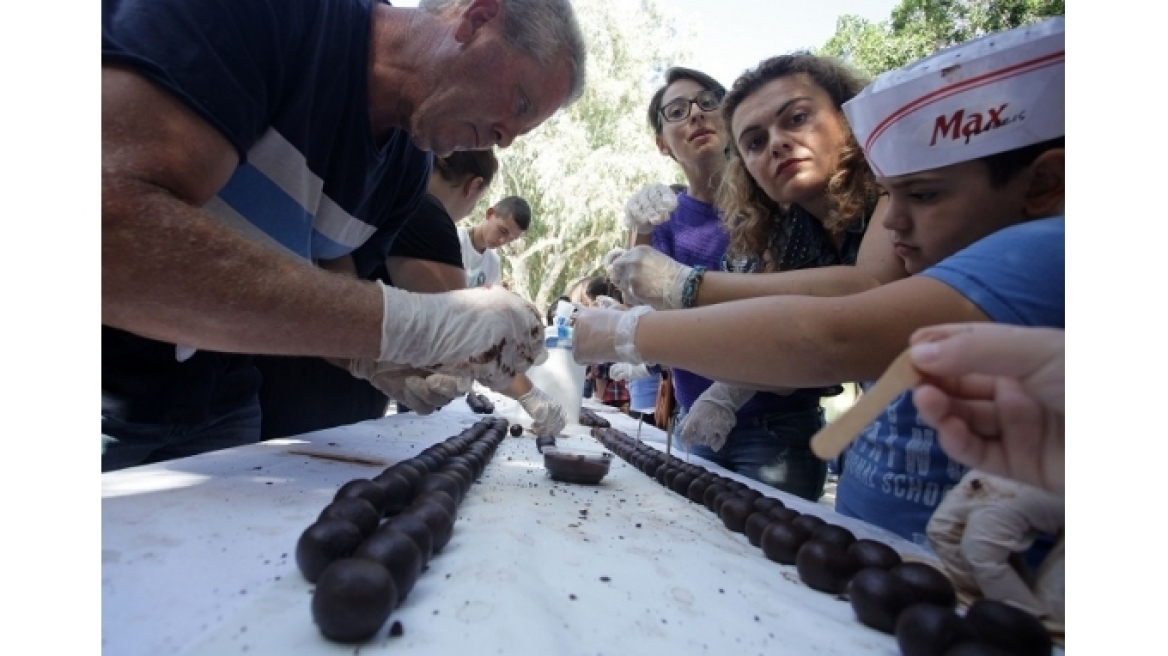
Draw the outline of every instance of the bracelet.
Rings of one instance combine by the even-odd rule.
[[[697,289],[701,282],[707,269],[705,266],[698,265],[694,267],[687,278],[683,287],[681,300],[683,308],[691,308],[695,306]]]

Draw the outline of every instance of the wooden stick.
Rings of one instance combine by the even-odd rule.
[[[872,387],[861,395],[859,401],[833,422],[827,425],[813,436],[810,442],[811,449],[820,459],[827,460],[835,458],[899,395],[917,384],[921,379],[919,372],[912,366],[907,350],[899,355]]]
[[[322,459],[357,464],[376,466],[385,466],[388,464],[381,460],[342,455],[313,451],[294,449],[289,449],[287,453],[306,456]]]

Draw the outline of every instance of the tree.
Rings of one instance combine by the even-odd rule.
[[[1013,28],[1065,13],[1065,0],[903,0],[891,13],[890,20],[874,23],[855,15],[841,16],[837,22],[836,32],[817,54],[839,57],[871,76],[900,67],[929,55],[940,49],[991,33]]]
[[[533,224],[524,236],[500,252],[504,278],[512,290],[535,304],[542,312],[576,278],[600,273],[603,254],[622,243],[624,204],[630,195],[647,183],[680,181],[678,168],[656,150],[645,116],[649,99],[664,70],[687,55],[684,44],[693,42],[685,27],[661,10],[656,0],[609,2],[602,0],[577,0],[573,3],[587,42],[589,55],[586,91],[578,101],[499,154],[501,172],[473,216],[481,217],[488,205],[509,194],[524,197],[533,209]]]

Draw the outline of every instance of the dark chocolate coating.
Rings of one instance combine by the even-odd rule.
[[[762,496],[754,500],[754,506],[756,510],[768,512],[775,508],[783,508],[786,506],[780,500],[771,497]]]
[[[393,516],[400,512],[409,504],[413,497],[413,486],[401,473],[405,469],[396,471],[388,469],[374,479],[384,487],[386,500],[384,511],[384,516]]]
[[[810,537],[811,533],[805,528],[793,523],[773,522],[762,532],[761,545],[764,554],[768,559],[783,564],[795,564],[798,551]]]
[[[1019,656],[1049,656],[1052,649],[1052,641],[1048,632],[1039,620],[1027,612],[1002,602],[986,599],[980,599],[971,605],[965,616],[965,621],[978,640]]]
[[[445,465],[446,458],[433,453],[420,453],[411,460],[423,462],[426,467],[428,472],[436,472],[444,463]]]
[[[812,538],[818,540],[829,542],[845,548],[850,547],[856,540],[855,535],[849,530],[844,527],[834,524],[826,523],[813,531]]]
[[[736,492],[739,496],[748,500],[753,504],[754,501],[763,497],[762,493],[750,487],[744,487]]]
[[[796,555],[796,566],[801,580],[811,588],[824,592],[835,594],[843,592],[857,569],[855,562],[848,554],[847,548],[834,543],[812,538],[803,544]]]
[[[732,496],[722,503],[719,510],[719,516],[726,528],[737,533],[743,533],[748,516],[754,512],[753,504],[753,500],[744,498],[739,496]]]
[[[338,518],[327,518],[318,521],[307,528],[298,539],[295,552],[295,558],[300,571],[307,581],[314,583],[326,567],[334,561],[351,555],[362,542],[364,536],[358,527],[350,521]]]
[[[395,473],[402,477],[409,484],[411,498],[416,492],[417,486],[424,475],[417,467],[404,463],[399,463],[386,469],[378,478],[390,473]]]
[[[858,539],[848,548],[861,567],[874,567],[889,570],[903,562],[899,553],[884,543],[869,539]]]
[[[448,493],[457,503],[461,503],[463,496],[463,492],[462,481],[458,479],[456,474],[452,474],[441,472],[436,472],[426,476],[419,485],[418,492],[418,496],[428,491],[437,490]]]
[[[407,534],[417,545],[423,557],[423,565],[430,560],[434,553],[434,540],[432,532],[425,522],[413,514],[403,512],[386,522],[382,528],[391,526]]]
[[[767,512],[774,519],[785,523],[789,523],[801,516],[801,513],[790,508],[785,507],[779,508],[776,507]]]
[[[394,605],[395,609],[406,597],[420,576],[423,565],[423,557],[415,542],[403,532],[391,526],[387,526],[378,530],[361,544],[353,554],[353,558],[366,558],[379,563],[389,571],[394,580],[397,597]]]
[[[312,597],[311,609],[313,618],[322,634],[330,640],[349,643],[361,641],[372,637],[385,622],[395,606],[398,596],[392,575],[386,568],[371,560],[351,558],[335,561],[321,574]]]
[[[857,572],[848,584],[847,593],[853,609],[860,622],[870,627],[889,634],[894,634],[898,616],[912,601],[912,592],[904,582],[885,569],[876,567],[866,567]]]
[[[342,499],[335,500],[323,509],[318,519],[335,518],[347,520],[355,524],[361,531],[364,536],[368,536],[376,529],[382,514],[374,508],[372,504],[364,499],[355,497],[350,497]]]
[[[972,633],[963,619],[949,607],[925,603],[915,603],[903,610],[897,619],[895,633],[898,645],[903,656],[934,656],[944,653],[950,646],[967,641],[972,637]]]
[[[509,434],[514,437],[518,437],[521,436],[524,430],[522,426],[518,424],[512,424],[509,428]]]
[[[453,516],[437,502],[431,500],[423,503],[413,505],[402,514],[411,514],[420,519],[429,527],[434,540],[433,549],[435,554],[440,553],[452,537],[454,522]]]
[[[475,479],[475,475],[471,467],[462,462],[458,462],[448,461],[437,473],[451,475],[459,483],[462,496],[464,499]]]
[[[755,508],[753,512],[748,516],[743,531],[752,546],[760,547],[763,532],[768,525],[776,520],[766,512],[762,512]]]
[[[442,506],[454,518],[457,513],[457,504],[449,494],[440,490],[431,490],[418,496],[410,506],[426,502],[435,502]]]
[[[686,492],[686,497],[691,501],[699,504],[703,503],[705,493],[709,485],[709,478],[699,477],[692,480]]]
[[[813,534],[820,527],[826,524],[827,522],[818,516],[807,514],[803,514],[796,518],[790,523],[797,524],[806,529]]]
[[[713,503],[713,512],[721,518],[721,509],[724,503],[732,499],[743,499],[734,490],[724,490],[715,497]]]
[[[715,498],[721,493],[726,491],[726,488],[717,482],[714,482],[708,485],[703,495],[703,504],[708,510],[713,511]]]
[[[943,656],[1013,656],[1012,652],[1003,650],[991,644],[983,642],[961,642],[951,646],[944,651]]]
[[[956,604],[956,592],[951,582],[941,571],[925,563],[913,562],[905,562],[891,569],[892,574],[906,582],[913,591],[914,601],[942,606],[952,609]]]
[[[694,480],[694,477],[688,473],[683,471],[676,475],[670,483],[670,489],[676,493],[686,496],[690,485]]]
[[[334,500],[352,497],[362,498],[370,502],[379,514],[384,513],[387,503],[386,489],[378,482],[366,479],[354,479],[341,486],[334,497]]]

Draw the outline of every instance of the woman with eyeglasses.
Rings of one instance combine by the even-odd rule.
[[[637,247],[613,261],[609,273],[628,296],[659,309],[675,309],[778,294],[833,296],[859,292],[908,276],[889,239],[875,230],[870,238],[866,228],[883,208],[871,173],[842,113],[842,104],[864,88],[866,80],[838,60],[804,54],[773,57],[741,76],[719,107],[730,159],[719,172],[716,204],[725,214],[730,238],[722,266],[706,268]],[[692,444],[697,455],[753,477],[809,499],[820,497],[826,479],[827,467],[810,452],[807,440],[824,424],[819,398],[839,393],[839,387],[778,391],[788,413],[771,419],[761,427],[771,432],[770,460],[762,464],[757,458],[762,440],[743,439],[744,420],[755,405],[775,395],[716,382],[684,408],[690,409],[688,420],[680,424],[679,439]],[[630,202],[629,214],[651,217],[655,207],[643,202],[638,206]],[[673,106],[672,116],[683,115],[679,105]]]
[[[677,67],[667,70],[665,84],[652,97],[647,116],[660,152],[678,162],[689,184],[681,189],[652,184],[634,195],[627,204],[626,225],[635,232],[638,247],[630,253],[653,249],[663,259],[689,270],[729,271],[742,269],[742,264],[726,256],[731,237],[713,201],[725,168],[727,141],[719,110],[726,90],[710,76],[692,69]],[[808,499],[816,500],[824,488],[820,464],[813,456],[805,465],[788,456],[790,443],[805,445],[809,437],[822,425],[817,394],[783,394],[749,391],[743,401],[724,411],[730,416],[724,431],[693,431],[694,422],[687,419],[696,402],[718,397],[727,387],[683,369],[671,370],[678,409],[678,430],[687,430],[682,441],[696,454],[728,469]],[[701,410],[693,419],[701,420]]]

